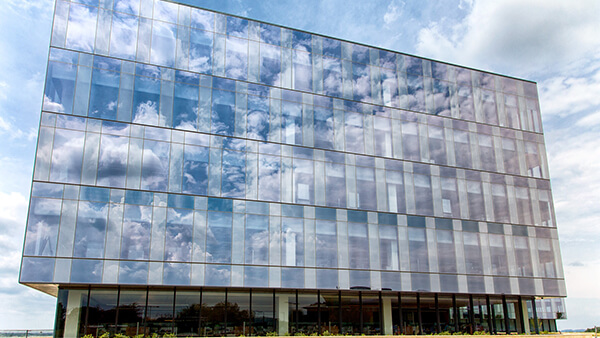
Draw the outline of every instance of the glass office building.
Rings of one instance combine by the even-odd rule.
[[[53,25],[20,282],[57,297],[55,337],[110,334],[201,336],[288,334],[382,334],[485,331],[496,332],[556,330],[554,319],[566,317],[562,299],[566,294],[535,83],[165,1],[157,0],[57,0]]]

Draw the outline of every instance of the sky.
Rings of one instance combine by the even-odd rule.
[[[559,0],[502,0],[488,1],[466,0],[406,1],[397,0],[185,0],[198,6],[343,39],[538,82],[538,88],[568,295],[566,302],[568,319],[558,321],[558,329],[577,329],[600,325],[600,312],[597,307],[600,302],[600,147],[600,22],[600,0],[563,1]],[[0,330],[17,329],[53,328],[55,298],[18,284],[18,276],[35,152],[53,10],[53,0],[1,0],[0,5],[0,305]]]

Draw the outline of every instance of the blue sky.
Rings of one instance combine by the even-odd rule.
[[[600,173],[600,37],[600,2],[596,0],[563,1],[557,0],[500,0],[492,1],[460,0],[416,1],[386,0],[359,1],[355,0],[298,1],[294,0],[186,0],[203,7],[317,33],[535,81],[538,85],[564,266],[567,282],[567,320],[558,321],[559,329],[591,327],[600,323],[597,305],[600,299]],[[29,195],[54,1],[50,0],[1,0],[0,10],[0,253],[0,303],[5,305],[0,313],[0,329],[52,328],[56,299],[17,284]]]

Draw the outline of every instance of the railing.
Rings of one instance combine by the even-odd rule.
[[[11,338],[31,338],[29,337],[44,338],[53,337],[53,329],[34,329],[30,330],[0,330],[0,338],[10,337]]]

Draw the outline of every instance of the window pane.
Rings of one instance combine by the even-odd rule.
[[[145,320],[147,326],[150,332],[163,332],[168,333],[172,332],[173,311],[174,295],[173,291],[154,291],[152,290],[148,292],[147,304],[148,304]]]
[[[350,268],[363,269],[368,269],[370,265],[369,262],[369,241],[367,231],[367,225],[365,224],[348,222],[348,244],[349,266]],[[363,283],[353,284],[356,285],[370,285]]]
[[[233,136],[235,124],[235,94],[232,92],[214,89],[213,88],[212,119],[211,131],[214,133],[229,136]]]
[[[152,217],[152,207],[148,206],[137,206],[126,204],[124,210],[121,252],[121,259],[149,259],[150,236]]]
[[[125,187],[125,183],[127,170],[127,160],[129,148],[129,139],[126,137],[113,136],[104,134],[101,138],[99,155],[98,160],[98,165],[97,184],[112,187]]]
[[[177,209],[169,208],[167,212],[167,220],[165,242],[165,248],[164,257],[165,261],[175,261],[186,262],[191,260],[193,217],[193,211],[185,209]]]
[[[191,29],[190,34],[190,40],[189,67],[190,71],[193,71],[207,74],[211,74],[212,70],[212,65],[213,43],[214,35],[213,33],[194,29]]]
[[[457,271],[456,264],[456,257],[454,245],[454,240],[453,233],[450,231],[436,230],[437,239],[438,259],[439,271],[443,273],[454,273]]]
[[[268,216],[248,214],[246,217],[245,242],[245,262],[248,264],[268,264],[269,235],[268,232],[269,225]],[[247,271],[245,275],[249,275]]]
[[[162,142],[145,140],[144,145],[141,188],[147,190],[167,191],[167,187],[169,166],[170,144],[166,142]]]
[[[173,115],[173,127],[175,128],[195,131],[198,127],[198,120],[199,88],[198,86],[184,83],[175,83]]]
[[[259,154],[259,168],[258,179],[259,199],[269,201],[279,201],[280,187],[280,158],[275,156]]]
[[[231,37],[226,38],[226,76],[230,78],[246,80],[248,76],[248,42],[247,40]]]
[[[63,112],[67,114],[71,114],[73,106],[75,83],[77,69],[76,65],[50,61],[48,67],[43,106],[43,110],[55,112]]]
[[[231,247],[232,243],[231,239],[232,231],[232,213],[214,212],[209,212],[208,215],[207,242],[207,249],[206,258],[207,262],[226,263],[231,263]],[[219,271],[215,270],[216,274]]]
[[[104,255],[105,235],[108,211],[108,203],[100,203],[81,201],[79,203],[77,221],[75,236],[75,245],[74,256],[85,258],[102,258]]]
[[[138,76],[137,76],[135,78],[135,87],[133,99],[133,115],[132,122],[136,123],[152,125],[158,125],[159,117],[160,87],[160,79]]]
[[[281,86],[281,48],[276,46],[265,44],[261,44],[260,49],[260,81],[265,84],[275,86]]]
[[[326,95],[336,97],[341,97],[342,82],[341,69],[341,63],[339,59],[332,58],[328,57],[323,57],[323,71],[324,93]]]
[[[329,162],[325,164],[326,178],[325,177],[326,190],[326,202],[327,206],[336,207],[346,207],[346,190],[345,169],[345,165],[341,164],[329,163]]]
[[[362,153],[364,152],[364,145],[363,122],[363,115],[359,113],[346,112],[345,117],[345,134],[346,150],[351,152]]]
[[[52,181],[69,183],[80,183],[81,179],[83,155],[83,151],[85,140],[85,133],[76,131],[60,129],[56,129],[55,134],[52,155],[52,165],[50,173],[50,178]]]
[[[408,228],[411,271],[429,272],[428,252],[427,247],[426,236],[425,229]]]
[[[112,290],[92,289],[89,296],[88,319],[88,333],[101,334],[107,332],[112,331],[116,318],[116,314],[118,295],[118,290]]]
[[[398,245],[397,228],[390,226],[379,226],[379,247],[381,263],[381,268],[385,270],[399,270],[399,256]]]
[[[155,64],[169,67],[173,67],[175,63],[177,29],[176,25],[154,20],[152,30],[151,58],[151,62]]]
[[[329,149],[333,149],[334,134],[333,121],[333,113],[331,109],[324,108],[320,107],[315,107],[314,112],[314,139],[315,147],[320,148]]]
[[[119,92],[120,75],[119,73],[107,70],[94,68],[92,75],[92,81],[88,116],[111,120],[115,120],[117,115],[117,107]]]
[[[114,11],[113,15],[110,46],[110,55],[116,57],[134,60],[135,58],[138,33],[138,19],[137,17],[120,13]],[[125,1],[121,0],[114,4],[116,9],[119,3],[125,3]]]
[[[293,75],[294,81],[294,89],[306,91],[312,91],[312,59],[311,54],[294,50],[293,53],[293,61],[294,71]]]
[[[130,290],[121,289],[119,297],[118,318],[118,327],[121,333],[128,335],[138,333],[143,326],[143,315],[145,310],[146,300],[146,291]]]
[[[317,250],[316,259],[316,265],[319,267],[328,267],[333,268],[337,267],[337,238],[336,223],[332,221],[328,221],[316,220],[316,246]]]
[[[222,157],[222,176],[221,195],[225,197],[244,198],[245,194],[246,176],[245,172],[246,166],[246,153],[235,151],[231,151],[224,149]]]
[[[94,48],[95,34],[95,28],[97,24],[98,8],[75,4],[71,4],[70,8],[66,43],[66,47],[77,50],[89,52],[93,52]]]
[[[208,163],[209,157],[208,148],[195,146],[185,145],[184,150],[184,161],[183,166],[184,170],[183,179],[183,192],[201,195],[206,195],[208,186]]]
[[[32,198],[30,207],[29,214],[24,251],[24,255],[45,256],[56,256],[56,250],[62,201],[53,199]]]
[[[119,265],[119,278],[118,282],[122,284],[146,284],[148,280],[148,270],[149,266],[148,262],[125,261],[121,261]]]

